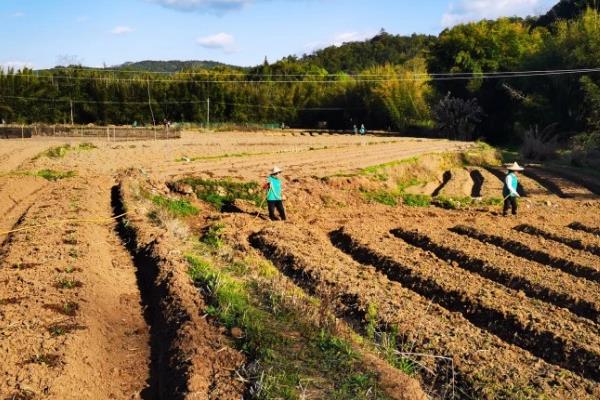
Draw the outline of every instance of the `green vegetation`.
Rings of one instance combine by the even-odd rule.
[[[34,160],[44,157],[55,159],[64,158],[69,152],[74,151],[87,151],[97,149],[97,146],[91,143],[80,143],[77,147],[73,147],[69,144],[66,144],[59,146],[52,147],[34,157]]]
[[[223,232],[225,228],[225,224],[218,223],[209,226],[205,231],[201,239],[202,242],[210,247],[215,248],[221,248],[223,245]]]
[[[67,171],[65,172],[57,171],[49,169],[43,169],[45,170],[41,170],[34,174],[36,176],[41,177],[49,181],[56,181],[76,176],[76,173],[73,171]]]
[[[281,294],[262,289],[251,283],[245,283],[233,273],[220,270],[208,261],[195,255],[188,255],[189,273],[194,282],[211,295],[211,302],[206,312],[229,328],[240,328],[243,332],[243,337],[238,340],[239,347],[260,365],[262,372],[256,384],[256,399],[300,399],[302,386],[313,386],[312,382],[316,377],[320,382],[325,376],[328,388],[319,383],[318,390],[331,399],[381,399],[385,398],[378,387],[376,377],[362,369],[359,357],[348,342],[330,333],[324,328],[319,329],[304,324],[302,315],[282,304]],[[240,271],[239,266],[232,270]],[[262,298],[265,302],[256,302]]]
[[[431,196],[427,195],[419,194],[403,194],[402,197],[404,205],[411,207],[427,207],[431,205],[432,200]]]
[[[392,207],[398,206],[398,199],[399,195],[385,190],[378,190],[376,191],[369,191],[363,192],[363,195],[366,200],[371,202],[375,202]]]
[[[470,197],[452,197],[438,196],[433,199],[432,204],[438,207],[451,210],[463,209],[468,207],[473,203],[473,199]]]
[[[58,288],[63,289],[73,289],[78,288],[83,286],[82,282],[78,281],[79,280],[64,278],[60,278],[57,282],[55,286]]]
[[[209,156],[205,156],[189,157],[184,156],[177,159],[176,162],[188,162],[201,161],[220,160],[230,158],[239,158],[251,156],[255,156],[268,154],[270,154],[266,152],[258,153],[252,153],[242,152],[240,153],[228,153],[220,155]]]
[[[197,215],[200,211],[187,200],[179,199],[172,199],[159,195],[151,196],[151,200],[153,204],[166,210],[171,216],[176,217],[185,217]]]
[[[221,211],[225,205],[231,203],[236,200],[248,200],[259,206],[263,203],[263,199],[259,185],[255,182],[236,182],[228,179],[224,180],[208,180],[192,178],[187,178],[179,182],[191,185],[198,198],[211,204]]]

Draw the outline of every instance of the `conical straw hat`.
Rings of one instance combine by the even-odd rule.
[[[514,163],[507,166],[507,170],[512,171],[524,171],[524,168],[520,166],[517,162],[514,162]]]

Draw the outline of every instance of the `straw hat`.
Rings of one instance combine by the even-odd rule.
[[[524,171],[524,168],[520,166],[517,162],[514,162],[514,163],[507,166],[507,170],[512,171]]]
[[[271,175],[276,175],[281,173],[282,171],[283,173],[282,169],[276,166],[272,168]]]

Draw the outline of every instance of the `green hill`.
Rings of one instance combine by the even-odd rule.
[[[581,15],[587,8],[595,8],[596,10],[600,10],[600,1],[596,0],[560,0],[549,12],[539,18],[535,24],[535,26],[540,26],[547,27],[549,26],[558,20],[563,19],[567,19],[569,20],[574,19]]]
[[[188,61],[179,61],[175,60],[169,61],[160,61],[144,60],[146,61],[134,62],[129,62],[119,65],[113,68],[128,70],[135,70],[151,72],[159,72],[174,73],[186,70],[195,69],[212,69],[222,67],[241,68],[214,61],[200,61],[196,60]]]

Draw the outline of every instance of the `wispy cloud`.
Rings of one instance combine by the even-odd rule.
[[[20,18],[25,16],[26,14],[23,12],[16,12],[11,15],[14,18]]]
[[[549,8],[556,0],[458,0],[450,3],[447,12],[443,15],[442,22],[442,27],[450,27],[462,23],[486,19],[493,19],[504,16],[524,16],[540,14]]]
[[[89,21],[90,18],[87,16],[79,16],[76,18],[76,22],[81,23]]]
[[[345,43],[358,41],[362,41],[370,38],[376,35],[376,31],[366,32],[360,32],[352,31],[350,32],[345,32],[337,33],[327,40],[316,42],[307,43],[304,47],[304,51],[310,53],[315,51],[326,47],[333,46],[339,47]]]
[[[110,33],[111,33],[114,35],[123,35],[128,34],[134,32],[134,29],[128,26],[118,26],[114,28],[113,28]]]
[[[31,62],[21,61],[7,61],[5,62],[0,62],[0,70],[5,70],[10,69],[21,70],[25,68],[33,69],[33,65]]]
[[[157,3],[165,7],[183,11],[209,12],[210,13],[223,13],[229,11],[241,9],[248,4],[254,2],[254,0],[147,0],[152,2]]]
[[[234,50],[235,40],[234,36],[230,34],[224,33],[218,33],[216,34],[198,38],[196,41],[197,44],[205,48],[212,49],[218,49],[230,52]]]

